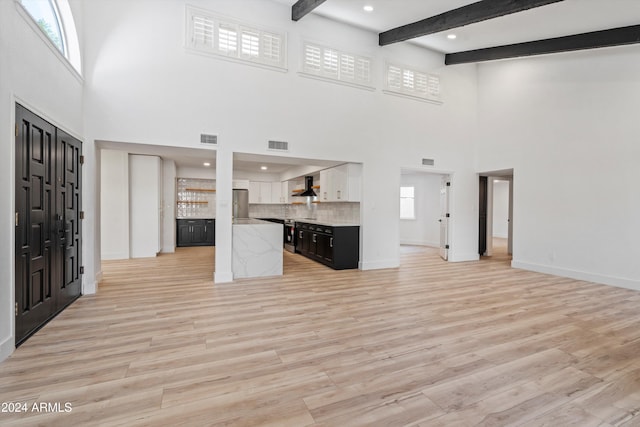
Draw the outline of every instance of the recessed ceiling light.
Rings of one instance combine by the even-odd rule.
[[[266,170],[269,168],[266,166],[261,166],[261,170]]]
[[[203,165],[207,167],[211,166],[211,163],[207,162],[203,163]]]
[[[447,37],[448,39],[453,40],[457,38],[457,35],[455,34],[448,34]]]
[[[363,8],[364,11],[368,12],[372,12],[374,10],[373,6],[369,5],[365,5]]]

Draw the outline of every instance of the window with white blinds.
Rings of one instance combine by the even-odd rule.
[[[207,11],[188,6],[186,10],[187,24],[186,44],[188,49],[203,53],[223,56],[245,62],[279,68],[286,69],[286,35],[275,31],[267,30],[248,25],[226,18],[220,17]]]
[[[371,72],[372,62],[370,58],[350,53],[308,42],[303,42],[302,74],[313,76],[363,87],[372,88],[372,83]]]
[[[385,92],[404,95],[411,97],[438,102],[442,102],[440,80],[439,76],[402,66],[387,63],[386,68]]]

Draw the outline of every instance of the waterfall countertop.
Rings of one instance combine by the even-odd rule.
[[[242,278],[276,276],[283,275],[283,224],[247,218],[237,218],[233,220],[232,241],[232,269],[234,278]]]

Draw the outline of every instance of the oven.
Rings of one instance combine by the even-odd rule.
[[[284,249],[290,252],[295,253],[295,241],[296,237],[295,230],[295,221],[287,218],[284,222]]]

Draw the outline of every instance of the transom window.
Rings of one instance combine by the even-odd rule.
[[[224,17],[218,16],[207,11],[187,6],[187,33],[186,44],[188,49],[207,54],[211,54],[253,64],[286,70],[286,34],[278,32],[259,28]]]
[[[304,42],[303,47],[302,73],[308,75],[316,76],[326,79],[364,87],[371,87],[372,83],[371,74],[372,61],[370,58],[343,51],[309,42]]]
[[[386,64],[386,71],[385,91],[389,93],[398,94],[414,98],[432,101],[441,102],[441,86],[439,76],[402,66],[391,64]]]
[[[79,73],[81,73],[81,63],[79,43],[71,9],[67,0],[16,0],[35,24],[51,43],[73,67]]]

